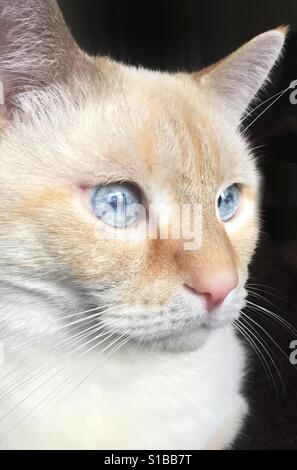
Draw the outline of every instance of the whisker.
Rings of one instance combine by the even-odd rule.
[[[48,367],[44,367],[44,363],[42,361],[36,366],[31,367],[25,371],[21,378],[18,377],[15,381],[10,382],[3,391],[1,388],[2,394],[0,397],[0,402],[16,393],[20,390],[20,385],[22,389],[24,386],[29,385],[33,380],[42,376],[44,372],[48,372],[55,368],[56,364],[49,368]],[[79,342],[89,336],[101,330],[118,322],[122,317],[114,319],[109,322],[99,326],[94,324],[93,326],[74,336],[81,335],[74,342]],[[67,342],[66,347],[66,352],[73,342],[73,338],[70,337],[70,342],[68,337],[60,343]],[[59,351],[59,353],[63,352],[63,348],[59,350],[56,344],[54,347],[49,349],[47,353],[51,352],[55,352]],[[63,359],[67,358],[79,349],[77,348],[72,350],[65,355]],[[29,372],[36,370],[38,371],[29,377],[27,377]],[[23,382],[20,381],[26,376],[26,380]],[[52,360],[47,363],[51,364]],[[80,348],[83,346],[80,344]],[[87,333],[84,332],[87,330]],[[42,369],[39,367],[42,366]]]
[[[279,295],[279,297],[285,301],[286,301],[285,297],[283,296],[283,292],[280,290],[272,286],[267,284],[257,283],[248,282],[246,285],[247,287],[251,286],[252,287],[258,287],[263,289],[263,291],[266,290],[268,294],[272,295],[272,292]],[[250,279],[252,280],[256,280],[258,279],[250,275]]]
[[[35,413],[37,407],[38,407],[42,404],[47,401],[49,397],[52,397],[52,395],[57,389],[59,392],[64,385],[77,376],[77,371],[81,369],[79,367],[73,377],[73,373],[66,381],[64,381],[56,387],[45,397],[39,402],[35,408],[30,410],[22,419],[18,421],[14,427],[4,436],[0,438],[0,442],[3,442],[30,416]],[[101,351],[102,354],[109,349],[115,342],[123,338],[123,336],[127,336],[125,332],[123,335],[118,338]],[[96,364],[96,368],[93,369],[90,374],[83,379],[77,386],[79,386],[100,366]],[[75,387],[62,399],[64,399],[77,387]],[[127,342],[131,338],[125,338],[123,344]],[[98,347],[104,340],[97,344]],[[117,349],[116,349],[111,352],[115,352]],[[1,417],[0,421],[3,419]],[[62,369],[65,370],[65,368]]]
[[[273,318],[281,324],[289,331],[293,334],[297,336],[297,329],[296,329],[286,320],[275,313],[265,308],[250,301],[246,301],[247,305],[249,305],[253,307],[267,316],[271,318]]]
[[[69,314],[65,316],[58,316],[59,320],[66,320],[66,319],[75,317],[85,315],[85,314],[100,310],[101,309],[103,309],[109,306],[110,305],[104,305],[102,306],[98,306],[91,309],[74,313],[73,314]]]
[[[112,307],[83,318],[54,329],[51,333],[52,334],[56,334],[56,333],[66,329],[67,328],[74,330],[75,330],[81,327],[81,323],[84,323],[84,325],[88,324],[95,320],[99,317],[115,309],[120,309],[130,304],[119,304],[121,305],[114,306]],[[12,348],[12,351],[29,345],[33,343],[37,340],[44,337],[45,336],[49,336],[49,332],[46,332],[31,339],[27,342],[21,343],[17,345],[18,346]],[[77,325],[74,327],[73,329],[73,325]]]
[[[257,283],[247,283],[246,285],[247,287],[251,286],[251,287],[255,286],[256,287],[260,287],[265,288],[270,294],[270,291],[274,291],[280,293],[282,292],[277,289],[271,286],[263,284]]]
[[[274,339],[265,329],[265,328],[260,325],[260,324],[243,312],[242,311],[242,315],[248,320],[246,321],[250,321],[263,331],[265,335],[269,338],[281,353],[286,359],[287,360],[289,360],[289,357],[285,352]]]
[[[246,118],[253,114],[254,112],[268,102],[277,97],[279,98],[282,96],[278,96],[283,94],[291,88],[291,83],[287,88],[278,92],[265,100],[252,109],[247,113],[244,115],[243,120],[243,121],[247,119]]]
[[[29,398],[43,387],[49,383],[49,382],[63,371],[64,371],[70,366],[69,364],[59,369],[55,374],[51,375],[48,379],[43,382],[31,392],[27,395],[12,408],[2,416],[0,418],[0,422],[7,418],[7,417],[21,405]],[[98,346],[110,338],[115,333],[111,332],[109,335],[100,342],[99,341]],[[107,335],[110,332],[106,332]],[[81,358],[79,356],[77,359]]]
[[[278,295],[282,293],[276,289],[272,288],[272,287],[259,284],[246,284],[246,288],[247,288],[249,293],[250,291],[252,294],[255,290],[255,292],[260,292],[274,297],[282,301],[283,302],[287,302],[286,298],[282,295]],[[265,297],[265,300],[269,301],[270,300]]]
[[[254,340],[246,330],[245,325],[242,324],[239,319],[238,320],[234,320],[233,322],[236,328],[248,342],[249,343],[259,359],[261,364],[262,364],[264,370],[267,377],[267,378],[271,380],[275,391],[276,389],[276,385],[273,376],[272,372],[265,357],[257,343]],[[261,346],[263,345],[260,342]],[[259,342],[258,337],[257,340]]]
[[[69,336],[56,344],[47,351],[48,352],[53,352],[57,350],[58,346],[66,342],[69,342],[69,339],[76,337],[74,336],[78,336],[81,334],[85,331],[90,330],[92,329],[92,325],[91,327],[70,337]],[[18,345],[18,348],[27,346],[33,343],[39,338],[49,334],[45,333],[32,339],[28,341]],[[5,381],[6,379],[14,373],[14,371],[9,371],[5,376],[1,378],[1,382]],[[89,321],[85,321],[84,326],[90,323],[96,319],[95,314],[94,316],[92,315],[93,318]],[[104,312],[100,312],[98,316],[102,313],[106,313],[115,308],[116,308],[117,307],[112,307],[113,308],[107,309]],[[117,308],[121,308],[128,305],[129,304],[119,304]],[[28,369],[26,369],[25,375],[27,375],[28,371],[32,370],[32,369],[31,365]],[[79,325],[74,328],[71,330],[75,330],[82,327]],[[56,329],[55,332],[56,333],[59,329]],[[87,320],[88,317],[87,317],[83,320]],[[33,370],[35,367],[34,365]]]
[[[262,291],[259,291],[257,292],[253,290],[249,289],[248,292],[252,298],[253,297],[254,297],[262,300],[270,305],[275,309],[276,309],[280,308],[276,305],[270,300],[263,295],[263,293],[258,293]]]
[[[263,349],[266,353],[274,367],[276,371],[283,389],[284,395],[286,395],[286,392],[285,385],[278,366],[272,355],[273,351],[272,350],[268,344],[263,338],[264,337],[257,336],[258,331],[249,324],[247,324],[247,322],[243,317],[241,320],[241,324],[245,326],[245,327],[254,338],[257,338],[258,341],[261,345]]]
[[[42,409],[37,412],[35,419],[35,425],[42,420],[51,412],[58,406],[76,389],[83,385],[83,383],[95,373],[103,363],[105,361],[102,361],[86,376],[76,385],[72,388],[57,402],[53,405],[44,413],[40,416]],[[116,339],[114,343],[117,341],[122,340],[117,346],[117,347],[111,350],[105,358],[105,360],[126,344],[133,337],[126,337],[127,333],[123,333],[120,337]],[[73,375],[69,378],[61,385],[56,388],[49,398],[51,402],[55,396],[60,393],[61,388],[65,388],[66,385],[79,375],[76,373],[73,377]],[[113,343],[106,348],[105,347],[106,351]],[[49,404],[49,400],[46,404],[47,405]],[[39,417],[37,421],[36,420],[37,417]]]
[[[259,115],[246,126],[242,132],[243,135],[245,135],[247,130],[263,115],[266,111],[282,97],[290,88],[290,86],[278,94],[277,98],[274,99]]]

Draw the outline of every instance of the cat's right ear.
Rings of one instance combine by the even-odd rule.
[[[238,126],[246,111],[260,89],[264,86],[268,79],[271,71],[280,56],[285,41],[287,30],[286,26],[280,28],[262,33],[216,64],[193,75],[193,77],[200,87],[208,92],[217,96],[223,106],[228,110],[230,117]]]
[[[94,65],[90,58],[79,49],[66,25],[61,12],[55,0],[0,0],[0,93],[0,126],[5,128],[17,107],[19,102],[18,98],[22,94],[54,84],[69,81],[73,75],[78,75],[82,72],[93,69]]]

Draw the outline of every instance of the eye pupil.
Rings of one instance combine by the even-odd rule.
[[[127,203],[126,197],[125,195],[121,193],[117,193],[117,194],[112,195],[110,199],[110,205],[111,205],[113,209],[118,210],[119,208],[123,208]]]
[[[137,210],[137,206],[141,204],[141,195],[138,189],[133,185],[126,183],[119,184],[114,184],[98,186],[94,189],[92,203],[94,212],[97,218],[107,225],[117,228],[123,228],[135,222],[139,215],[139,210]]]

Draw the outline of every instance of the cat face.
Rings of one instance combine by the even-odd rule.
[[[36,31],[45,31],[42,51],[31,41],[21,67],[11,78],[12,63],[3,73],[3,81],[10,98],[2,118],[4,131],[0,147],[1,160],[0,179],[1,191],[0,248],[4,275],[13,284],[30,286],[31,295],[49,302],[58,297],[59,310],[72,314],[83,309],[94,309],[94,320],[111,332],[148,342],[167,339],[174,342],[193,334],[202,339],[211,328],[227,324],[237,317],[244,304],[248,267],[258,238],[258,221],[259,177],[255,161],[238,129],[242,115],[264,81],[278,56],[284,40],[284,31],[276,30],[260,36],[214,67],[198,74],[165,74],[129,67],[104,59],[91,59],[83,55],[71,41],[56,7],[50,1],[44,9],[52,8],[53,25],[44,24],[41,4],[40,18],[34,19]],[[182,211],[186,206],[189,210],[185,223],[187,228],[199,223],[199,244],[195,246],[195,236],[173,236],[172,227],[185,218]],[[112,217],[113,208],[125,212],[129,201],[141,205],[118,225]],[[31,88],[25,87],[30,65],[39,57],[43,58]],[[157,221],[155,234],[147,233],[150,217]],[[58,47],[61,59],[54,63],[53,50]],[[59,326],[62,322],[57,312],[53,322]],[[8,10],[6,20],[17,21]],[[14,96],[14,81],[18,83],[18,95]],[[107,212],[97,205],[108,202]],[[35,328],[34,317],[29,326],[31,332]],[[192,211],[199,208],[197,221]],[[256,59],[261,53],[262,63]]]

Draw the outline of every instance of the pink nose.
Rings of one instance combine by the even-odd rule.
[[[194,291],[198,294],[205,297],[207,308],[209,312],[213,311],[216,307],[222,303],[230,292],[235,289],[238,283],[238,277],[236,271],[228,273],[222,273],[208,276],[203,279],[200,277],[196,277],[186,284],[190,289]]]

